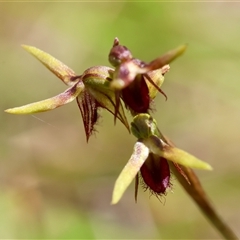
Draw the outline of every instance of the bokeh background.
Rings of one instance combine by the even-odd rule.
[[[67,88],[64,84],[21,48],[21,44],[33,45],[51,54],[68,65],[80,74],[88,67],[96,65],[109,65],[107,57],[115,36],[119,38],[121,43],[131,49],[135,57],[148,61],[183,43],[188,43],[187,52],[173,63],[170,71],[166,76],[163,89],[168,96],[168,101],[160,94],[155,101],[153,114],[159,124],[160,129],[180,147],[210,163],[214,167],[214,172],[196,171],[211,199],[221,215],[240,236],[240,171],[239,167],[240,137],[239,125],[240,113],[240,3],[226,2],[215,3],[164,2],[105,2],[73,3],[69,2],[29,3],[0,2],[0,192],[0,238],[50,238],[107,239],[220,239],[221,237],[205,218],[173,177],[174,191],[159,200],[140,189],[137,205],[134,201],[134,184],[131,185],[118,205],[114,206],[110,205],[112,191],[115,180],[131,154],[135,140],[119,121],[114,127],[112,115],[104,111],[100,113],[102,117],[99,121],[96,134],[86,143],[81,115],[76,103],[72,103],[56,110],[35,115],[19,116],[3,113],[5,109],[44,99],[58,94]]]

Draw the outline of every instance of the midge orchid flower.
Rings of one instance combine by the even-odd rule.
[[[151,102],[156,96],[157,92],[161,93],[167,98],[166,94],[160,89],[164,79],[164,74],[169,71],[169,63],[184,52],[186,48],[186,45],[183,45],[175,49],[168,52],[162,56],[154,60],[149,63],[146,63],[138,59],[133,57],[129,49],[126,47],[119,44],[119,40],[115,38],[112,49],[110,50],[109,57],[109,61],[115,68],[113,76],[113,80],[111,83],[111,87],[115,90],[117,106],[116,111],[117,114],[118,108],[118,104],[120,107],[120,99],[121,97],[126,106],[132,113],[134,115],[138,113],[146,113],[149,111]]]
[[[131,125],[131,130],[133,134],[138,140],[135,144],[133,154],[127,163],[116,181],[113,193],[112,203],[114,204],[118,202],[126,189],[134,178],[137,177],[137,183],[138,181],[138,172],[140,172],[146,187],[150,189],[153,194],[160,195],[165,194],[168,188],[171,186],[170,181],[170,168],[168,164],[168,161],[192,168],[197,168],[207,170],[212,170],[212,168],[209,164],[202,161],[190,154],[182,150],[172,146],[165,142],[161,132],[158,130],[156,121],[148,114],[143,113],[135,116]],[[135,199],[137,196],[137,190],[138,184],[136,184],[135,195]]]
[[[64,92],[54,97],[41,101],[18,107],[5,110],[6,112],[14,114],[30,114],[52,110],[68,103],[76,99],[82,115],[87,141],[93,132],[93,130],[98,118],[98,109],[102,108],[106,109],[113,114],[129,129],[129,126],[121,103],[118,103],[119,111],[115,115],[116,102],[114,93],[109,86],[114,69],[103,66],[96,66],[85,70],[81,76],[76,75],[72,69],[50,55],[34,47],[23,45],[23,47],[47,67],[52,72],[66,84],[69,88]]]
[[[31,46],[22,45],[24,46],[22,47],[34,56],[69,87],[65,92],[51,98],[22,106],[5,110],[6,112],[14,114],[30,114],[52,110],[56,108],[71,102],[76,99],[82,115],[87,141],[94,130],[94,127],[99,117],[97,109],[102,108],[106,109],[113,114],[115,119],[118,118],[126,127],[129,131],[129,127],[120,98],[116,98],[116,94],[113,87],[120,80],[116,76],[115,72],[119,70],[104,66],[94,66],[84,71],[82,75],[76,75],[74,71],[64,64],[55,58],[41,50]],[[137,88],[136,81],[134,81],[135,92],[132,88],[129,92],[130,86],[123,91],[123,100],[126,106],[133,112],[146,112],[149,107],[150,100],[152,100],[156,95],[158,91],[162,92],[159,87],[162,85],[164,78],[164,73],[168,72],[169,66],[163,64],[168,63],[182,53],[183,49],[178,50],[172,50],[163,57],[153,61],[149,64],[142,63],[135,66],[141,70],[135,70],[133,81],[137,77],[144,78],[144,81],[140,81],[140,88]],[[117,49],[119,47],[117,37],[114,42],[115,50],[114,46],[109,56],[109,58],[112,63],[117,59],[121,60],[120,70],[123,62],[124,65],[126,62],[122,60],[118,53],[123,53]],[[140,60],[132,60],[132,58],[127,61],[131,63],[134,62],[140,62]],[[136,111],[136,108],[132,105],[139,106],[143,106]],[[136,74],[144,72],[146,74],[140,75]],[[145,79],[149,80],[146,85]],[[132,72],[132,69],[127,69]]]

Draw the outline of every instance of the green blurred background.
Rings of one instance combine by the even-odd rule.
[[[138,2],[46,3],[4,3],[0,2],[0,110],[1,128],[0,147],[0,238],[55,238],[102,239],[181,239],[191,238],[198,239],[217,239],[222,238],[209,223],[173,177],[173,191],[159,200],[140,189],[137,205],[134,201],[134,184],[131,185],[118,205],[114,206],[110,205],[112,191],[115,180],[131,154],[135,140],[118,121],[114,128],[113,117],[108,112],[102,111],[95,135],[86,143],[81,116],[76,102],[53,111],[36,115],[19,116],[3,113],[4,109],[44,99],[55,95],[65,90],[66,86],[21,48],[21,44],[33,45],[51,54],[68,65],[80,74],[88,67],[96,65],[109,65],[107,57],[115,36],[120,39],[120,43],[129,47],[135,57],[148,61],[183,43],[188,43],[187,52],[173,63],[170,71],[166,76],[163,89],[168,96],[168,101],[160,94],[155,101],[153,116],[157,119],[160,129],[180,147],[208,162],[213,166],[214,172],[196,171],[219,212],[240,236],[240,191],[239,148],[240,136],[239,126],[240,110],[240,3],[221,2],[217,3],[148,3]]]

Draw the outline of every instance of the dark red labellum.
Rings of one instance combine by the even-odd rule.
[[[146,161],[143,165],[140,170],[141,174],[143,180],[146,185],[145,187],[148,188],[155,193],[159,195],[164,194],[165,194],[167,188],[170,187],[170,169],[167,160],[151,153]]]
[[[150,103],[149,90],[145,81],[142,75],[138,75],[134,81],[127,87],[123,89],[122,90],[122,98],[127,107],[131,110],[136,113],[146,113],[148,112]]]

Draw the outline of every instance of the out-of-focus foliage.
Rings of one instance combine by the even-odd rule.
[[[99,121],[96,136],[86,143],[80,112],[74,104],[53,111],[32,116],[14,116],[3,113],[4,109],[53,96],[65,89],[64,85],[57,83],[58,79],[22,50],[21,44],[33,45],[55,56],[80,74],[89,67],[96,65],[108,65],[108,54],[115,36],[129,47],[135,56],[147,62],[179,44],[188,43],[188,49],[185,55],[172,64],[170,71],[166,76],[163,90],[168,96],[167,102],[160,94],[152,107],[160,128],[178,146],[210,163],[215,168],[213,172],[199,172],[200,177],[208,193],[224,218],[239,233],[240,220],[239,165],[239,136],[240,100],[239,45],[240,37],[239,26],[240,18],[239,11],[240,3],[116,3],[5,3],[0,3],[0,78],[0,95],[1,123],[0,146],[0,238],[88,238],[92,239],[135,238],[218,238],[218,234],[208,223],[174,179],[174,194],[170,193],[160,201],[141,191],[139,200],[136,205],[132,194],[134,186],[130,186],[119,205],[110,207],[111,194],[115,179],[131,153],[135,139],[127,133],[121,123],[114,127],[112,115],[106,112],[101,113],[102,117]]]

